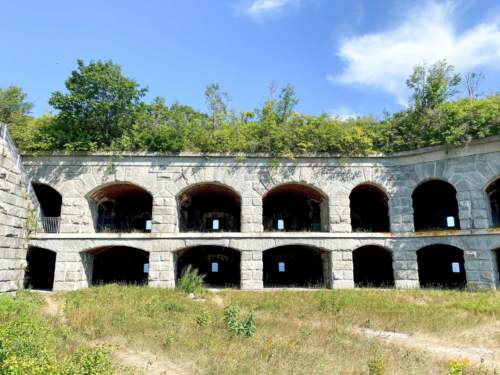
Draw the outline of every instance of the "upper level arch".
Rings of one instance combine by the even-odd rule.
[[[37,181],[32,181],[31,184],[34,192],[40,205],[40,216],[41,226],[44,232],[49,233],[58,233],[59,231],[60,220],[62,204],[62,195],[54,188],[48,184]]]
[[[177,194],[176,198],[178,210],[179,224],[179,230],[182,232],[211,232],[215,231],[230,232],[239,232],[241,224],[241,197],[238,192],[226,185],[215,182],[205,182],[191,185],[185,188]]]
[[[488,184],[485,190],[487,196],[489,208],[490,216],[490,225],[493,227],[500,227],[500,176],[497,176],[493,181]]]
[[[432,179],[421,183],[415,188],[412,194],[412,201],[414,217],[414,227],[416,231],[423,230],[433,230],[460,229],[460,225],[458,203],[456,196],[457,192],[454,186],[446,181],[438,179]]]
[[[91,191],[86,195],[89,204],[96,232],[146,232],[151,230],[152,211],[153,197],[151,193],[142,187],[133,183],[127,182],[112,182],[97,187]]]
[[[353,232],[390,232],[389,209],[389,198],[386,192],[380,187],[371,183],[362,183],[353,188],[349,196],[350,206],[351,227]]]
[[[263,223],[264,231],[314,231],[319,232],[324,231],[328,231],[328,206],[329,208],[328,196],[319,189],[308,184],[294,183],[286,183],[276,186],[267,192],[262,198],[263,212]]]

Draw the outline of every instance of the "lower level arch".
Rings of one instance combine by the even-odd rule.
[[[148,285],[149,263],[149,252],[137,248],[125,246],[105,246],[88,250],[84,253],[92,258],[87,266],[92,268],[87,272],[89,279],[91,285],[97,285],[114,283],[138,285]]]
[[[465,267],[464,266],[464,254],[462,250],[453,246],[440,244],[436,244],[425,247],[417,251],[418,272],[419,276],[420,286],[424,288],[464,288],[467,284]]]
[[[24,277],[24,287],[27,288],[37,290],[52,290],[54,282],[56,258],[56,252],[42,248],[33,246],[29,246],[28,248],[26,260],[27,264]]]
[[[195,270],[203,276],[205,285],[212,287],[239,287],[241,282],[241,272],[240,270],[241,256],[239,251],[228,247],[209,245],[211,246],[197,246],[179,250],[174,255],[176,284],[186,270],[190,269]]]
[[[355,286],[360,287],[393,287],[395,282],[394,280],[394,276],[391,252],[384,248],[379,246],[363,246],[353,251],[353,273]]]
[[[264,272],[263,279],[264,287],[326,287],[328,283],[329,265],[329,254],[328,252],[312,246],[298,245],[287,245],[269,249],[263,252],[263,268]]]

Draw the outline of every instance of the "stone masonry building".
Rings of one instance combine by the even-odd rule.
[[[499,288],[500,231],[500,137],[493,137],[455,148],[437,147],[395,154],[354,158],[318,155],[275,161],[264,155],[235,156],[187,154],[171,155],[149,154],[116,154],[24,156],[20,159],[4,133],[0,169],[0,291],[13,291],[23,287],[57,290],[72,290],[110,282],[144,283],[154,287],[172,288],[188,266],[200,271],[209,285],[259,289],[267,287],[311,287],[346,288],[369,286],[393,286],[397,288],[440,287]]]

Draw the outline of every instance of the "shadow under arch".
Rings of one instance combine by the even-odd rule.
[[[239,232],[241,225],[241,196],[239,192],[227,185],[216,182],[200,182],[188,186],[183,189],[176,195],[179,223],[179,230],[182,232]]]
[[[414,225],[415,231],[426,230],[435,230],[460,229],[458,202],[456,196],[457,192],[454,186],[449,182],[439,179],[431,179],[422,182],[416,186],[412,194],[412,202],[414,214]]]
[[[240,268],[241,262],[241,254],[238,250],[228,247],[213,245],[202,245],[179,249],[174,252],[175,276],[176,284],[187,269],[195,270],[204,277],[204,283],[210,287],[239,287],[241,283],[241,272]]]
[[[54,188],[51,185],[37,181],[31,181],[32,186],[40,206],[40,215],[41,227],[45,233],[58,233],[59,231],[62,202],[62,195]]]
[[[117,181],[101,185],[93,189],[86,195],[90,208],[96,232],[147,232],[151,230],[147,223],[152,220],[152,216],[153,196],[148,190],[134,183],[121,181]]]
[[[27,252],[27,258],[26,256],[27,265],[24,277],[24,288],[38,290],[46,290],[51,291],[53,288],[55,272],[56,256],[56,252],[54,251],[39,247],[33,246],[29,246]]]
[[[394,278],[392,252],[388,249],[381,246],[373,245],[365,245],[354,250],[352,255],[353,261],[353,273],[355,286],[360,287],[394,287],[395,283]]]
[[[485,189],[485,192],[489,201],[489,210],[491,219],[490,224],[493,227],[500,227],[500,176],[497,176],[494,180],[489,183]]]
[[[329,200],[327,194],[318,188],[309,184],[297,182],[281,183],[275,186],[264,194],[262,198],[263,212],[263,223],[264,231],[293,231],[302,232],[306,231],[317,232],[325,232],[329,231]]]
[[[368,182],[356,185],[351,191],[349,196],[350,206],[351,226],[353,232],[390,232],[389,204],[389,197],[385,190],[375,184]]]
[[[454,246],[442,244],[434,244],[422,248],[417,251],[417,258],[420,286],[424,288],[465,288],[467,284],[464,256],[464,251]]]
[[[147,285],[149,273],[149,252],[134,247],[115,245],[110,246],[102,246],[85,250],[79,253],[85,258],[84,265],[89,285],[96,285],[116,283],[138,285]]]
[[[329,266],[331,253],[326,250],[314,246],[306,245],[296,244],[275,247],[268,249],[263,252],[263,277],[264,287],[329,287],[330,281],[331,267]]]

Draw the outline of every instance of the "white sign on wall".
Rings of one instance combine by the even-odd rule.
[[[452,216],[448,216],[446,220],[447,220],[447,227],[455,227],[455,218]]]
[[[460,264],[457,262],[453,262],[452,265],[452,272],[455,273],[460,273]]]
[[[215,230],[219,230],[220,226],[220,224],[219,219],[213,219],[212,224],[212,229]]]
[[[218,262],[212,262],[211,265],[211,272],[213,273],[217,273],[219,270],[219,266]]]
[[[278,265],[278,272],[285,272],[285,262],[279,262]]]
[[[278,219],[277,222],[277,229],[280,230],[284,230],[285,228],[284,220],[282,219]]]

